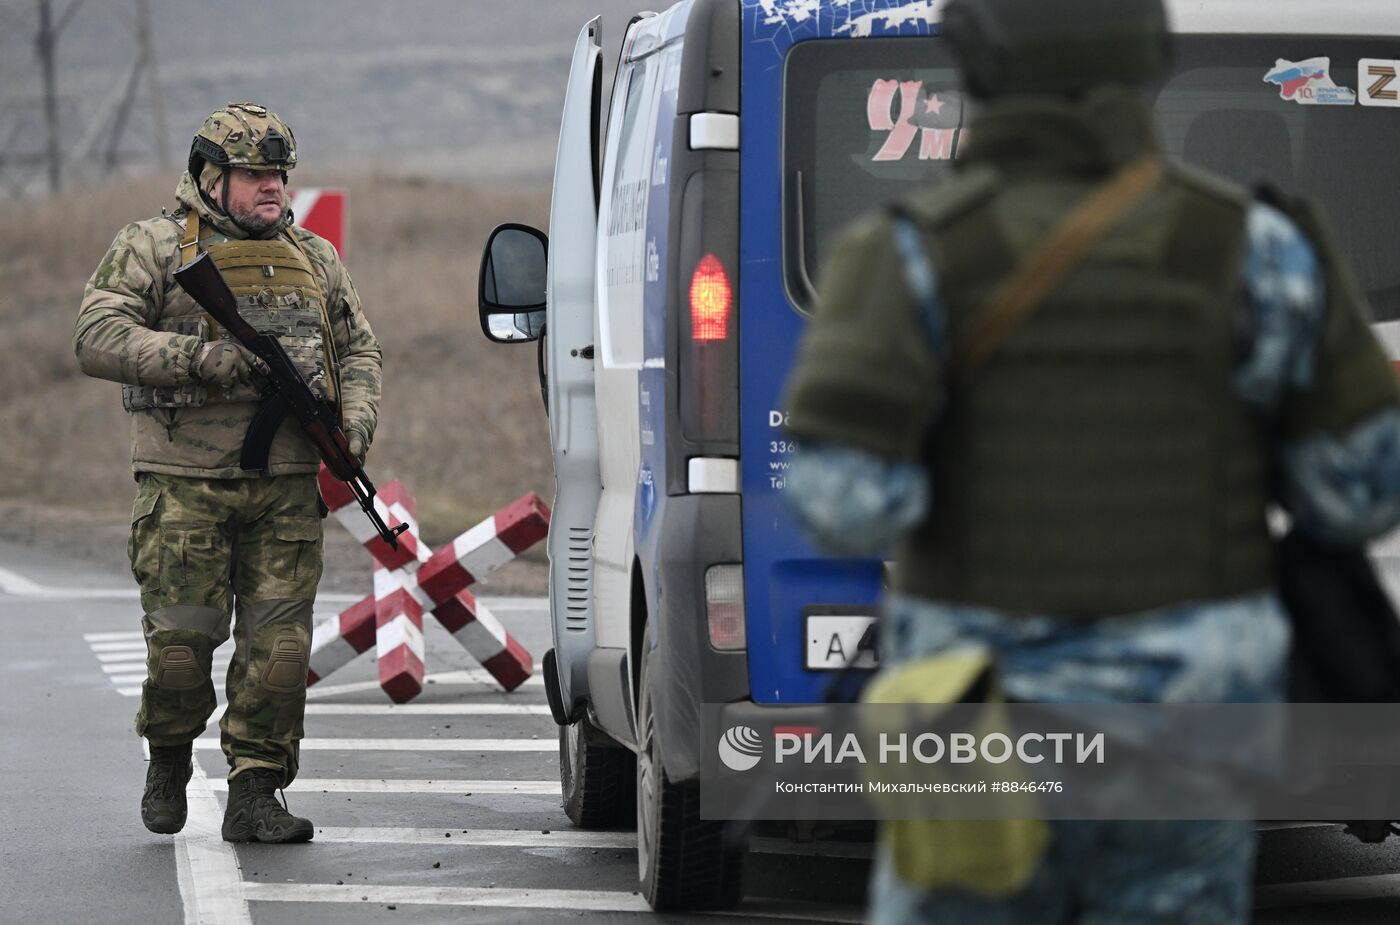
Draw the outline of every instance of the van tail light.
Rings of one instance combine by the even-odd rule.
[[[690,459],[739,457],[740,323],[742,313],[738,239],[738,170],[702,169],[688,177],[682,197],[681,233],[674,280],[672,317],[676,318],[676,393],[680,427],[668,435],[668,491],[687,494],[686,468]]]
[[[705,253],[695,268],[689,289],[691,322],[691,338],[702,343],[727,340],[732,320],[733,296],[730,279],[722,263],[713,253]]]
[[[709,640],[714,649],[724,651],[742,650],[746,648],[746,622],[743,592],[743,572],[741,564],[714,565],[705,571],[706,608]]]

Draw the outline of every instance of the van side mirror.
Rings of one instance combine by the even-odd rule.
[[[525,342],[538,340],[545,324],[546,308],[545,298],[547,281],[547,235],[531,226],[506,222],[493,230],[485,247],[480,268],[478,293],[480,322],[485,337],[499,343]]]

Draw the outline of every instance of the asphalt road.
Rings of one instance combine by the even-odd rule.
[[[108,574],[0,543],[0,916],[4,923],[254,923],[482,922],[629,921],[653,919],[637,889],[633,833],[574,831],[559,808],[556,737],[537,678],[510,695],[485,681],[453,639],[432,626],[427,633],[429,685],[409,706],[392,707],[377,686],[372,658],[364,656],[311,689],[301,779],[286,794],[292,809],[316,822],[316,840],[306,846],[228,846],[218,838],[225,766],[213,732],[199,744],[189,824],[176,838],[153,836],[140,825],[138,807],[145,767],[141,742],[130,730],[142,666],[138,603],[125,575]],[[1400,838],[1378,846],[1361,845],[1332,826],[1281,826],[1262,832],[1256,923],[1392,923],[1400,918]],[[821,841],[804,845],[767,838],[758,840],[746,863],[747,899],[726,921],[860,921],[867,846]],[[517,598],[491,601],[498,616],[538,659],[549,643],[543,600]],[[348,596],[318,602],[323,617],[349,602]],[[667,916],[666,922],[701,921],[699,916]]]

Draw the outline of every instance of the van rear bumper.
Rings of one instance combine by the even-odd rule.
[[[649,613],[656,615],[642,644],[651,647],[649,672],[662,763],[671,782],[678,782],[698,777],[704,750],[702,704],[742,701],[750,698],[747,651],[721,652],[710,646],[705,605],[704,573],[709,566],[742,562],[741,496],[727,495],[681,495],[668,497],[653,548],[660,556],[655,568],[656,588],[649,588]]]

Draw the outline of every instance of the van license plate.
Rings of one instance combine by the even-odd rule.
[[[856,655],[859,643],[866,630],[877,618],[873,615],[855,615],[809,614],[806,618],[806,669],[811,670],[838,670],[847,666]],[[864,668],[876,668],[878,663],[875,651],[860,652],[855,667]]]

